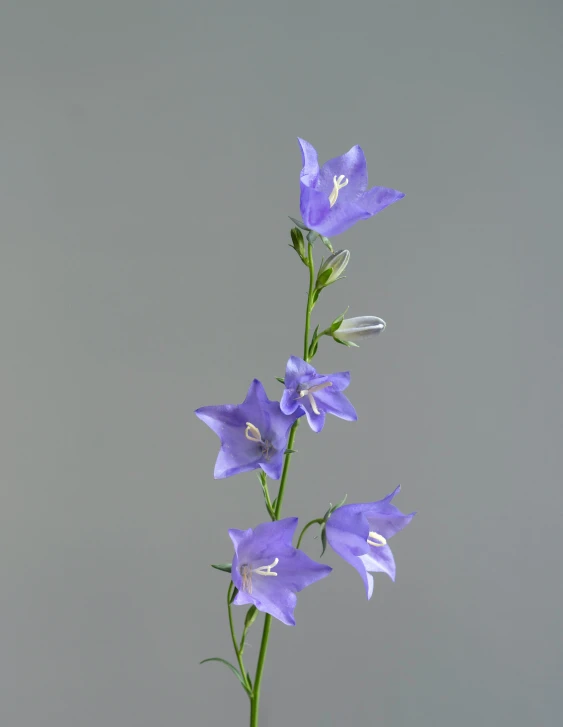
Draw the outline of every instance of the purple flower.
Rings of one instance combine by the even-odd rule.
[[[260,524],[254,529],[243,530],[231,529],[229,533],[235,549],[231,572],[232,581],[239,591],[233,602],[237,605],[254,604],[258,610],[268,613],[288,625],[295,625],[293,612],[297,601],[296,593],[329,574],[332,569],[328,566],[314,562],[303,552],[294,548],[291,544],[298,518],[287,518],[282,520]]]
[[[301,193],[300,198],[300,208],[303,222],[307,227],[324,236],[329,237],[343,232],[360,220],[369,218],[403,197],[403,193],[393,189],[377,187],[367,190],[368,178],[366,159],[360,146],[354,146],[346,154],[332,159],[319,168],[316,149],[303,139],[298,139],[302,152],[303,166],[300,176]]]
[[[318,374],[312,366],[298,357],[291,356],[287,364],[284,382],[285,388],[280,404],[281,410],[286,414],[293,414],[297,411],[303,410],[313,431],[320,432],[324,425],[326,412],[345,420],[354,421],[358,419],[354,408],[342,391],[346,389],[350,382],[350,372],[343,372],[326,375]]]
[[[195,414],[217,434],[222,441],[213,476],[217,479],[260,468],[271,478],[279,480],[282,470],[284,452],[287,444],[289,429],[300,414],[289,416],[281,412],[279,403],[268,399],[263,386],[259,380],[253,379],[243,404],[235,405],[205,406],[196,410]]]
[[[412,519],[416,513],[404,515],[390,502],[400,490],[400,485],[390,495],[379,501],[371,503],[343,505],[334,511],[326,522],[326,539],[333,549],[359,572],[364,582],[368,599],[370,599],[373,591],[373,577],[370,572],[385,572],[395,581],[395,562],[390,548],[387,544],[388,539],[404,528]]]

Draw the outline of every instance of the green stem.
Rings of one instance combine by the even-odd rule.
[[[261,479],[266,507],[266,508],[272,520],[276,519],[274,510],[269,493],[267,482],[267,478],[265,476]]]
[[[261,684],[268,646],[271,624],[271,615],[266,613],[254,683],[250,698],[251,706],[250,727],[258,727]],[[304,360],[308,361],[310,326],[315,279],[314,274],[313,245],[309,241],[308,250],[309,285],[305,322],[304,345]],[[285,456],[278,494],[274,510],[276,521],[280,518],[287,476],[292,455],[288,452]],[[292,451],[299,421],[297,419],[291,427],[287,448]]]
[[[309,360],[309,345],[310,325],[310,321],[312,309],[312,299],[314,291],[314,271],[313,248],[313,244],[309,242],[308,245],[308,256],[309,278],[309,288],[307,302],[305,325],[304,342],[304,353],[303,357],[306,362]]]
[[[244,682],[244,687],[252,700],[252,692],[247,676],[242,657],[237,641],[233,622],[231,602],[234,586],[232,580],[229,585],[227,596],[228,613],[231,636],[241,675]]]
[[[251,699],[251,706],[250,727],[258,727],[261,682],[265,660],[267,652],[271,623],[271,614],[266,614],[265,616],[262,639],[260,649],[253,692]]]
[[[283,500],[286,481],[290,463],[293,454],[289,453],[285,455],[284,462],[278,495],[276,499],[276,504],[274,509],[275,519],[278,520],[280,516]],[[299,420],[296,420],[290,430],[289,438],[287,447],[288,451],[293,449],[296,432],[299,425]]]
[[[323,523],[323,519],[318,518],[318,519],[311,520],[311,521],[306,524],[302,530],[297,542],[296,548],[299,549],[301,542],[302,539],[305,533],[308,529],[311,526],[315,524],[319,524]]]

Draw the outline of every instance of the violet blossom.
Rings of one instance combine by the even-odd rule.
[[[391,494],[379,501],[362,504],[346,504],[334,510],[326,522],[325,530],[327,542],[337,553],[360,573],[364,582],[368,600],[372,597],[374,581],[371,572],[386,572],[394,581],[396,570],[395,561],[387,541],[394,535],[408,525],[416,513],[405,515],[391,504],[391,500],[400,490],[400,485]]]
[[[221,441],[221,447],[215,464],[214,477],[218,479],[260,468],[271,478],[280,479],[282,470],[283,457],[287,444],[289,429],[297,418],[302,415],[301,411],[289,416],[281,411],[279,403],[268,399],[263,386],[259,380],[253,379],[243,404],[235,405],[203,406],[194,413],[217,434]]]
[[[317,152],[309,142],[299,138],[302,155],[303,165],[300,175],[300,209],[304,226],[322,235],[329,237],[343,232],[360,220],[369,218],[403,197],[403,193],[390,188],[378,187],[367,189],[368,179],[367,164],[363,151],[358,144],[343,155],[332,159],[319,168]]]
[[[295,625],[294,610],[297,600],[296,593],[331,573],[331,567],[315,562],[304,553],[291,545],[298,518],[293,517],[271,522],[263,523],[252,529],[244,530],[230,529],[229,534],[235,549],[231,572],[232,580],[238,591],[233,603],[237,605],[253,604],[259,610],[269,614],[288,625]]]
[[[350,372],[342,372],[326,375],[318,374],[313,366],[296,356],[291,356],[287,364],[284,381],[285,389],[280,402],[281,410],[288,415],[304,411],[310,426],[316,432],[320,432],[324,426],[326,413],[332,414],[344,420],[353,421],[357,420],[357,415],[354,408],[346,396],[341,392],[348,387],[350,380]]]

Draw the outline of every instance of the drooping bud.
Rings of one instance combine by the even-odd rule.
[[[329,256],[321,265],[318,272],[316,284],[316,288],[320,289],[333,283],[342,276],[350,260],[350,252],[347,250],[340,250]]]
[[[345,345],[357,346],[356,341],[375,335],[383,331],[387,324],[380,318],[373,316],[362,316],[343,320],[336,330],[331,331],[334,340]]]

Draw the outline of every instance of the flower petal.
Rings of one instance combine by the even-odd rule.
[[[324,377],[332,382],[331,391],[343,391],[350,385],[351,375],[349,371],[344,372],[337,372]]]
[[[357,201],[358,205],[368,211],[371,216],[375,215],[386,207],[403,198],[405,194],[397,190],[381,187],[374,187],[363,194]]]
[[[299,402],[305,413],[309,424],[311,428],[315,433],[319,433],[324,427],[326,415],[324,411],[319,410],[319,414],[315,414],[307,397],[306,397]]]
[[[403,529],[411,522],[416,513],[404,514],[395,506],[391,504],[391,501],[400,490],[400,484],[394,491],[381,500],[376,502],[363,505],[363,511],[368,520],[370,530],[376,531],[386,539],[390,538]]]
[[[295,626],[294,610],[297,600],[296,594],[286,589],[280,589],[276,591],[269,589],[259,589],[257,593],[254,585],[253,588],[253,594],[245,594],[251,601],[244,601],[247,603],[252,602],[262,612],[268,613],[286,625]],[[269,580],[266,577],[262,580]]]
[[[218,454],[214,469],[214,479],[221,479],[257,469],[260,465],[259,459],[260,455],[256,451],[256,445],[249,442],[250,448],[243,444],[234,451],[228,445],[221,448]]]
[[[255,528],[253,532],[252,544],[253,550],[252,560],[258,560],[258,553],[264,553],[265,555],[259,557],[267,557],[272,554],[276,556],[276,549],[282,547],[291,546],[292,541],[298,521],[298,517],[289,517],[277,521],[262,523]]]
[[[382,572],[387,573],[392,580],[395,581],[396,567],[394,557],[389,546],[386,545],[381,547],[372,547],[369,553],[359,557],[367,571],[376,572]]]
[[[366,570],[360,556],[352,555],[339,539],[331,541],[328,537],[328,526],[327,528],[327,537],[331,546],[335,551],[339,555],[347,562],[358,571],[364,583],[368,600],[371,596],[373,591],[373,579]]]
[[[360,194],[366,191],[368,180],[367,164],[364,153],[359,145],[355,145],[347,152],[326,162],[322,167],[319,174],[319,180],[316,187],[319,191],[325,191],[329,196],[332,191],[334,184],[333,179],[342,175],[348,179],[348,184],[339,190],[337,203],[341,201],[345,203],[355,201]]]
[[[316,397],[320,408],[326,412],[348,421],[357,421],[357,416],[356,411],[346,396],[342,393],[338,391],[325,390],[319,391]]]
[[[344,201],[340,204],[336,203],[331,209],[327,200],[328,211],[315,198],[315,206],[310,205],[308,226],[315,231],[323,236],[330,237],[340,234],[350,228],[357,222],[370,217],[371,213],[359,205],[357,201],[353,202]]]
[[[315,148],[308,142],[298,137],[298,141],[301,149],[303,166],[300,176],[305,185],[314,184],[319,172],[318,157]]]
[[[285,387],[289,389],[294,388],[300,383],[316,376],[316,371],[313,366],[296,356],[291,356],[287,362],[285,376]]]
[[[280,404],[280,408],[283,413],[287,415],[291,415],[296,411],[299,406],[299,401],[296,395],[296,388],[286,388],[283,393],[281,399]]]
[[[356,509],[354,505],[343,505],[332,513],[326,524],[326,535],[330,546],[346,559],[364,554],[370,551],[367,542],[369,534],[369,524],[363,512]]]
[[[300,210],[303,222],[308,228],[312,229],[324,234],[320,228],[330,211],[330,205],[328,195],[311,188],[301,180],[300,185],[301,190],[300,197]]]

